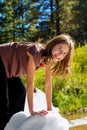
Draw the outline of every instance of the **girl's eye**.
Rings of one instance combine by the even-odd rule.
[[[61,47],[59,47],[58,49],[62,54],[63,51]]]
[[[63,53],[64,56],[68,55],[66,54],[68,53]]]

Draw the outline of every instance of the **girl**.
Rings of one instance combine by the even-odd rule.
[[[44,114],[48,114],[48,112],[46,111],[51,110],[52,112],[52,75],[56,75],[57,76],[62,77],[66,76],[69,72],[70,65],[72,56],[72,53],[74,49],[74,42],[70,36],[65,34],[61,34],[61,35],[55,37],[50,41],[49,41],[45,47],[40,44],[28,43],[22,42],[18,43],[14,43],[16,42],[0,45],[0,71],[2,79],[1,77],[0,80],[0,104],[3,104],[1,105],[0,106],[0,128],[4,128],[6,126],[5,125],[9,119],[14,113],[14,112],[12,113],[11,114],[9,106],[11,97],[12,99],[13,94],[12,93],[15,93],[16,96],[17,89],[12,92],[11,92],[11,96],[9,96],[9,87],[7,78],[11,78],[24,75],[27,75],[27,94],[29,109],[31,115],[36,114],[36,113],[40,115]],[[34,84],[35,70],[36,72],[37,68],[42,67],[40,66],[44,65],[46,69],[45,68],[46,74],[45,87],[47,106],[47,110],[42,110],[38,112],[34,111],[33,106],[33,100]],[[20,103],[20,96],[16,98],[15,106],[16,106]],[[13,107],[15,110],[16,108],[17,107],[14,108],[14,100],[13,103]],[[13,84],[12,88],[13,90],[13,86],[16,87]],[[22,105],[24,102],[25,101],[22,101]],[[20,89],[21,91],[21,86]],[[16,114],[16,109],[15,111]]]

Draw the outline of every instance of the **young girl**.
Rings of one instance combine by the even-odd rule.
[[[53,111],[52,110],[52,75],[56,75],[57,76],[62,77],[66,76],[69,72],[70,65],[72,56],[72,53],[74,49],[74,42],[70,36],[65,34],[61,34],[61,35],[54,37],[51,41],[50,40],[44,48],[44,46],[40,44],[28,43],[23,42],[17,43],[16,42],[0,45],[0,71],[2,79],[1,77],[0,80],[0,104],[3,104],[1,105],[0,106],[0,122],[1,126],[0,128],[4,128],[5,125],[11,116],[15,113],[14,112],[12,113],[10,112],[9,105],[10,100],[13,95],[12,93],[15,93],[16,96],[17,89],[12,92],[11,91],[11,96],[9,96],[9,86],[7,80],[7,78],[11,78],[24,75],[27,75],[27,94],[29,109],[31,115],[36,114],[36,113],[42,115],[42,114],[46,114],[48,113],[47,111],[49,110]],[[38,112],[34,111],[33,108],[33,101],[34,83],[35,71],[43,65],[44,65],[46,73],[45,86],[46,97],[47,105],[47,110],[42,110]],[[16,98],[15,106],[17,106],[20,102],[20,96]],[[13,107],[15,110],[14,105],[14,101],[13,103]],[[15,87],[13,84],[12,88]],[[21,91],[21,86],[20,89]],[[23,101],[22,104],[24,103]],[[3,102],[2,100],[3,98]],[[6,119],[6,123],[5,121]]]

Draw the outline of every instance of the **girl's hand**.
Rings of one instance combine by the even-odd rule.
[[[32,110],[31,115],[34,115],[38,113],[33,111]]]
[[[49,113],[47,111],[43,110],[36,112],[33,111],[31,114],[32,115],[38,114],[39,115],[47,115]]]
[[[43,110],[39,111],[36,113],[39,115],[47,115],[49,113],[47,111]]]

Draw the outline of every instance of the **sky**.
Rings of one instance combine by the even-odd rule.
[[[0,2],[3,2],[5,0],[0,0]]]

